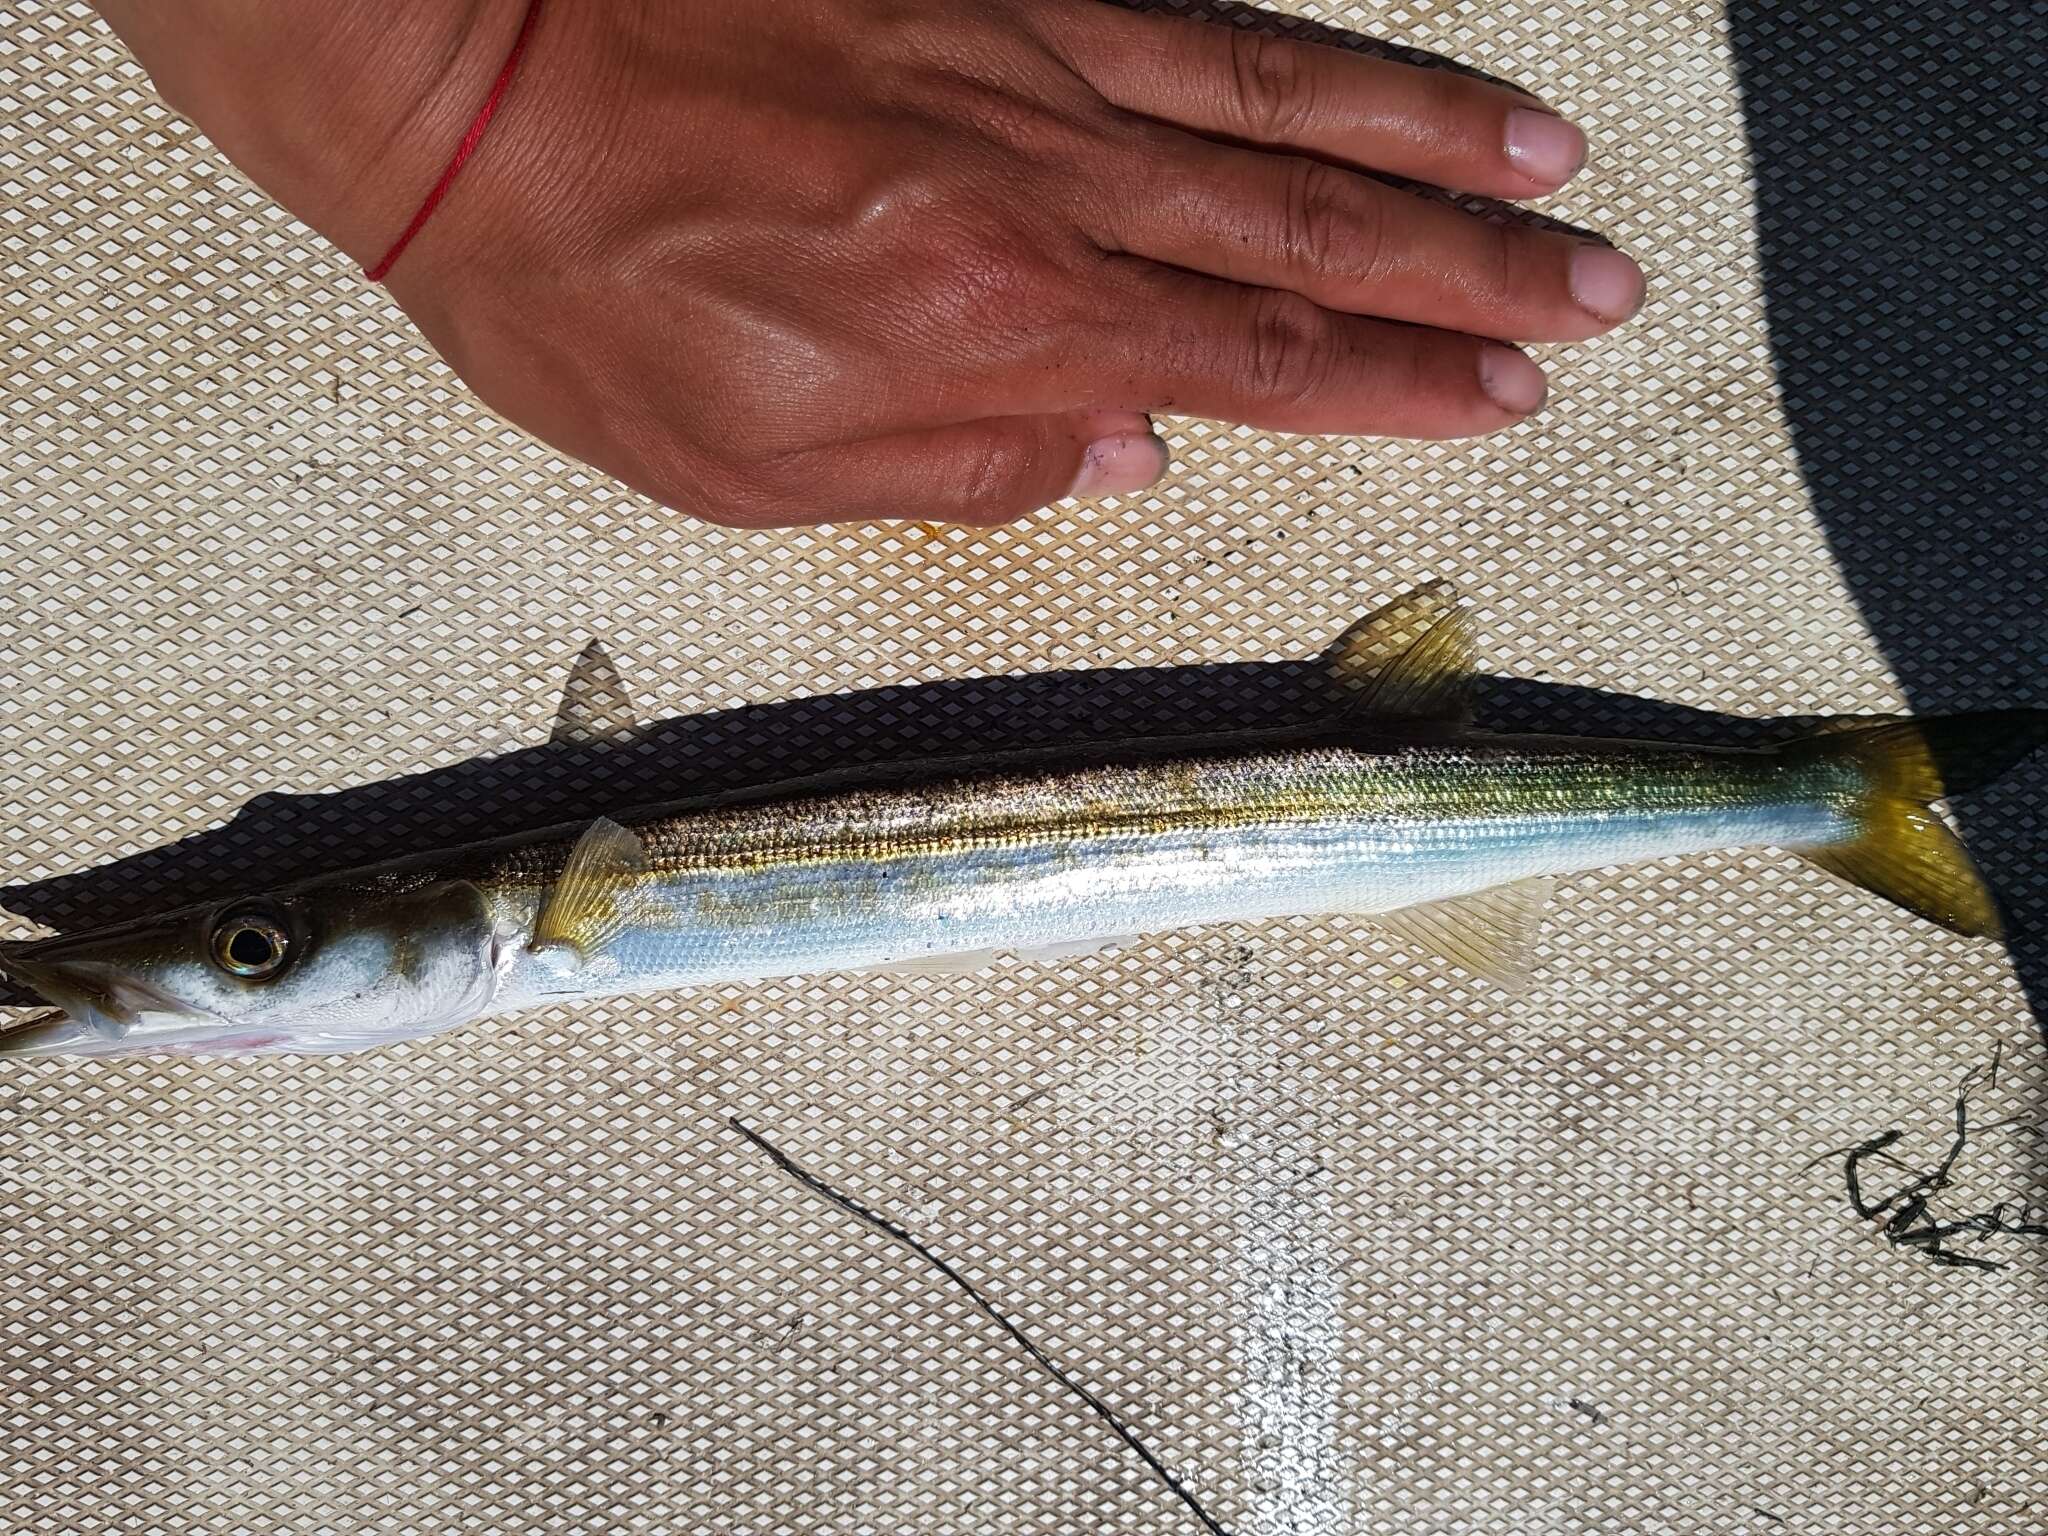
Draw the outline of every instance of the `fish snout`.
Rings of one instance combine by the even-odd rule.
[[[0,975],[34,993],[41,1001],[54,1005],[54,1010],[32,1015],[0,1029],[0,1056],[59,1054],[102,1037],[91,1021],[74,1012],[74,1000],[52,968],[31,958],[34,942],[23,944],[0,944]]]
[[[14,1024],[0,1028],[0,1057],[12,1057],[71,1054],[106,1044],[109,1038],[90,1023],[74,1018],[67,1012],[59,1010],[32,1016]]]
[[[110,953],[103,935],[92,935],[0,944],[0,972],[31,990],[57,1010],[0,1030],[0,1055],[86,1054],[97,1055],[176,1045],[225,1028],[227,1022],[210,1008],[172,993],[145,960],[137,963]]]
[[[0,946],[0,972],[33,991],[82,1032],[81,1038],[119,1039],[137,1019],[136,984],[119,979],[104,963],[68,960],[38,953],[42,946],[34,941],[18,946]],[[38,1039],[49,1031],[51,1016],[45,1014],[0,1034],[0,1049],[16,1049],[16,1036],[33,1025],[39,1029]],[[141,988],[153,995],[155,989]]]

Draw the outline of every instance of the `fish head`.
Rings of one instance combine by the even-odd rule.
[[[230,1054],[263,1051],[338,1051],[435,1032],[478,1017],[488,1009],[510,959],[487,897],[469,881],[388,878],[320,882],[54,938],[0,945],[0,972],[27,986],[58,1010],[0,1032],[0,1055]]]

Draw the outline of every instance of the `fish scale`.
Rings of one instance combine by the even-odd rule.
[[[1227,831],[1242,827],[1339,821],[1425,824],[1491,817],[1527,818],[1544,813],[1581,820],[1855,798],[1856,777],[1828,763],[1789,767],[1766,752],[1672,748],[1632,742],[1597,743],[1556,737],[1486,737],[1475,734],[1464,746],[1332,746],[1033,776],[973,775],[939,788],[810,796],[797,789],[777,803],[620,820],[633,825],[645,849],[647,871],[664,873],[795,860],[906,856],[1036,840],[1077,840],[1120,832]],[[559,874],[574,838],[514,846],[488,877],[546,883]]]

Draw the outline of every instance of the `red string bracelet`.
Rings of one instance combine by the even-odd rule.
[[[442,174],[405,228],[380,260],[363,271],[370,282],[381,282],[449,192],[456,177],[476,149],[516,73],[541,6],[541,0],[529,0],[522,21],[504,65]]]

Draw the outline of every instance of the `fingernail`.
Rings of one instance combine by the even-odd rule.
[[[1582,246],[1572,255],[1569,272],[1569,288],[1575,303],[1598,318],[1611,322],[1626,320],[1635,313],[1642,301],[1645,289],[1644,274],[1635,262],[1621,253],[1603,246],[1588,244]]]
[[[1551,113],[1525,108],[1514,108],[1506,117],[1505,152],[1511,164],[1523,175],[1544,186],[1560,186],[1578,172],[1585,162],[1587,147],[1584,135],[1574,125]]]
[[[1144,489],[1163,477],[1170,459],[1165,443],[1154,434],[1134,431],[1115,434],[1096,440],[1085,449],[1080,471],[1068,494],[1079,497],[1098,497],[1130,493]]]
[[[1531,413],[1542,404],[1547,392],[1546,378],[1540,367],[1525,355],[1509,347],[1490,345],[1481,350],[1479,364],[1479,379],[1483,391],[1500,408],[1518,417]]]

